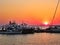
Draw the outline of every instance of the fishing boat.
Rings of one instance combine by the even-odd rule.
[[[2,26],[0,30],[0,34],[29,34],[34,33],[34,29],[33,28],[28,26],[24,23],[24,24],[19,25],[14,22],[12,23],[10,20],[9,24],[5,25]]]

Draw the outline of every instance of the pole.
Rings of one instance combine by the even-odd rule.
[[[60,0],[58,0],[55,11],[53,17],[52,22],[51,20],[51,25],[53,25],[53,21],[56,15],[57,10],[59,5]]]

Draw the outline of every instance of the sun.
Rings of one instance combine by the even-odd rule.
[[[46,22],[44,22],[44,25],[48,25],[49,24],[46,20]]]

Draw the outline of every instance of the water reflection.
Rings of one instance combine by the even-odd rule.
[[[60,43],[60,34],[56,34],[44,33],[36,33],[34,34],[22,35],[0,35],[0,45],[59,45]]]

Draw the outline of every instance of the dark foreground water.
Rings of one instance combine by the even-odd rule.
[[[60,34],[51,33],[53,34],[47,33],[34,33],[36,34],[32,34],[22,35],[0,35],[0,45],[60,45]]]

